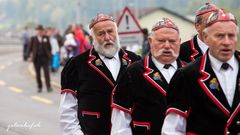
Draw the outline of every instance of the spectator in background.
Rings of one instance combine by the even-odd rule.
[[[77,48],[78,50],[78,45],[74,35],[73,33],[68,33],[65,37],[64,46],[65,50],[64,59],[65,62],[72,57],[77,55],[78,53]]]
[[[84,28],[82,24],[79,24],[79,26],[83,32],[84,36],[86,37],[87,36],[91,36],[89,34]]]
[[[71,30],[73,34],[74,33],[75,38],[78,45],[77,55],[78,54],[82,54],[81,53],[85,52],[84,44],[85,38],[85,37],[81,28],[76,24],[72,24]]]
[[[148,30],[149,29],[146,28],[142,29],[144,40],[143,38],[142,51],[142,57],[145,57],[146,54],[149,53],[150,49],[150,46],[148,40]]]
[[[22,34],[21,38],[23,46],[23,60],[26,61],[27,61],[28,53],[28,51],[27,53],[28,49],[30,37],[28,30],[28,28],[29,27],[25,26],[22,32]]]
[[[60,50],[58,42],[54,35],[54,28],[50,27],[48,27],[47,30],[47,34],[49,37],[50,42],[52,51],[51,50],[52,55],[51,66],[51,70],[52,72],[56,72],[59,69],[60,65]]]
[[[53,91],[52,90],[50,82],[50,78],[49,67],[51,60],[51,46],[50,42],[49,37],[45,35],[45,30],[43,26],[42,25],[38,25],[35,29],[37,31],[37,35],[31,37],[30,44],[28,50],[29,61],[33,63],[36,74],[36,78],[38,90],[39,93],[42,92],[42,87],[41,72],[41,68],[43,68],[44,74],[47,90],[49,92]]]

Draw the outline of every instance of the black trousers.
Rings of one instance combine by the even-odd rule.
[[[36,79],[37,83],[39,89],[42,89],[41,73],[41,68],[43,68],[44,74],[45,79],[46,87],[49,88],[51,87],[50,82],[50,77],[49,68],[50,60],[42,58],[35,58],[37,59],[33,62],[35,70],[36,75]]]

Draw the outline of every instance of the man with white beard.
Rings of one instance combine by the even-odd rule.
[[[91,37],[93,40],[93,48],[92,48],[84,53],[70,59],[66,64],[61,75],[61,91],[60,114],[60,124],[63,135],[109,135],[111,127],[111,94],[116,82],[121,76],[129,65],[135,61],[140,59],[140,57],[131,52],[120,49],[120,44],[117,32],[117,26],[112,17],[102,14],[98,14],[96,18],[92,20],[89,26],[91,31]]]
[[[112,109],[113,107],[111,122],[112,120],[112,126],[111,135],[160,135],[163,122],[165,116],[166,106],[166,90],[168,86],[170,80],[178,68],[182,67],[183,63],[179,60],[177,58],[179,54],[179,51],[181,40],[179,36],[179,29],[171,20],[167,18],[163,18],[156,23],[153,27],[150,35],[148,38],[151,50],[151,53],[145,56],[143,60],[136,62],[129,67],[124,75],[117,85],[113,92],[113,98]]]

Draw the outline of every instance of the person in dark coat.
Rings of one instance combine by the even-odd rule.
[[[42,87],[41,72],[41,68],[43,68],[45,80],[47,91],[51,93],[52,89],[50,82],[50,77],[49,68],[51,61],[51,45],[49,39],[49,37],[45,35],[45,30],[43,26],[42,25],[38,25],[35,29],[37,31],[37,35],[32,37],[31,36],[30,43],[28,50],[28,55],[30,63],[31,62],[33,62],[35,71],[36,73],[36,77],[38,88],[38,92],[42,92]]]
[[[212,12],[217,10],[219,8],[215,5],[211,3],[205,3],[204,5],[200,7],[196,13],[195,22],[195,28],[198,33],[197,35],[196,35],[191,39],[181,44],[179,58],[184,61],[188,63],[195,61],[195,59],[203,55],[206,51],[208,47],[203,40],[203,37],[202,33],[205,27],[205,26],[207,19]]]
[[[148,54],[150,50],[150,46],[148,40],[149,32],[148,34],[148,30],[149,29],[145,28],[143,29],[142,30],[143,34],[143,38],[142,51],[142,57],[144,57]]]
[[[170,83],[167,96],[167,101],[168,107],[162,131],[162,135],[207,135],[240,135],[240,74],[239,70],[240,54],[237,50],[237,40],[239,28],[238,28],[236,19],[232,14],[219,9],[219,11],[212,13],[208,19],[203,35],[205,41],[209,47],[208,51],[202,56],[196,59],[194,63],[192,63],[176,72]]]
[[[152,31],[148,39],[151,47],[151,53],[145,56],[143,60],[136,62],[129,67],[126,72],[123,78],[119,82],[116,87],[113,93],[113,101],[112,106],[113,110],[112,115],[112,126],[111,135],[161,135],[161,130],[162,124],[165,116],[166,106],[166,100],[167,88],[170,80],[173,75],[178,68],[182,67],[182,62],[178,58],[181,40],[179,36],[179,32],[178,28],[169,18],[164,18],[159,21],[153,26]]]
[[[119,38],[117,32],[117,26],[112,17],[104,14],[98,14],[96,18],[92,20],[89,27],[91,31],[91,36],[93,40],[93,47],[89,50],[75,57],[72,57],[66,64],[61,74],[61,92],[60,115],[60,125],[64,135],[74,134],[75,135],[110,135],[111,123],[111,105],[110,107],[111,99],[111,94],[116,82],[121,78],[127,67],[137,60],[141,60],[141,57],[129,51],[126,51],[120,48]]]

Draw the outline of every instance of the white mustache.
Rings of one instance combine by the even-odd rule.
[[[158,57],[159,56],[163,54],[165,52],[169,53],[169,52],[176,58],[177,58],[179,54],[175,53],[174,50],[170,49],[163,49],[165,48],[161,49],[158,51],[157,52]]]
[[[103,43],[104,47],[108,44],[110,44],[114,45],[116,43],[111,40],[107,42],[106,41]]]

